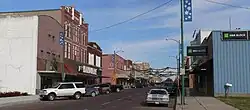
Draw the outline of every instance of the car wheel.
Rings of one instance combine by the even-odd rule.
[[[91,94],[92,97],[95,97],[96,95],[95,91],[94,93],[93,91]]]
[[[109,94],[111,92],[108,90],[107,89],[106,94]]]
[[[120,92],[120,89],[118,88],[117,87],[116,92]]]
[[[81,93],[80,92],[76,92],[74,95],[74,99],[76,99],[77,100],[81,98]]]
[[[48,96],[48,100],[51,101],[55,100],[56,95],[52,93],[51,92]]]

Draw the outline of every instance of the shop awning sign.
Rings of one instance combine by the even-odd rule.
[[[222,32],[222,39],[225,40],[248,40],[249,39],[248,34],[249,36],[249,32],[247,31],[226,31]]]
[[[82,65],[80,66],[78,66],[78,72],[82,73],[86,73],[95,74],[96,76],[97,72],[97,69],[90,67]]]
[[[208,47],[206,46],[187,46],[187,56],[207,56],[208,51]]]

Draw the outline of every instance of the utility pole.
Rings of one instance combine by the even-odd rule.
[[[60,32],[59,35],[59,44],[62,46],[63,50],[62,63],[61,67],[62,69],[62,82],[66,81],[65,80],[65,76],[64,67],[64,63],[65,49],[65,26],[64,28],[64,32]]]
[[[113,81],[115,85],[116,83],[116,51],[114,51],[114,67],[113,76],[114,80]]]
[[[184,16],[183,13],[184,9],[183,8],[183,0],[180,0],[181,10],[181,43],[180,41],[181,47],[181,54],[182,66],[180,67],[185,68],[184,59],[184,44],[183,46],[184,42],[184,35],[183,37],[184,30],[184,26],[182,25],[184,25],[183,21],[184,23],[183,19],[184,21],[183,16]],[[181,104],[184,105],[185,99],[184,100],[185,92],[184,86],[185,88],[184,83],[185,83],[184,80],[184,75],[181,75],[182,87],[182,93],[181,100]]]

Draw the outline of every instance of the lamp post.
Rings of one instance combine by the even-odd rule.
[[[120,52],[125,52],[122,50],[117,50],[119,51],[114,51],[114,64],[113,77],[113,81],[115,85],[117,79],[116,76],[116,70],[117,72],[116,68],[117,70],[116,65],[116,54]]]
[[[181,50],[182,46],[182,45],[180,41],[180,40],[173,39],[169,38],[166,38],[167,41],[171,41],[170,40],[175,42],[178,43],[178,56],[177,54],[179,61],[178,59],[178,63],[176,64],[178,64],[178,68],[177,72],[178,78],[180,77],[180,57],[182,56],[180,56],[182,48]],[[182,91],[181,102],[184,103],[183,99],[184,101],[184,75],[181,76],[182,84]],[[179,89],[179,79],[178,80],[178,91]],[[182,66],[184,64],[182,60]],[[182,59],[183,61],[183,58]]]

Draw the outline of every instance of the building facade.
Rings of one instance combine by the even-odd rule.
[[[232,30],[230,31],[212,31],[210,35],[205,39],[201,45],[204,45],[208,46],[207,56],[203,56],[198,62],[198,65],[194,68],[193,72],[197,78],[196,84],[199,91],[205,95],[219,96],[224,94],[225,89],[224,88],[225,84],[228,83],[232,84],[233,86],[229,88],[230,95],[246,95],[250,93],[250,87],[248,84],[250,81],[247,79],[250,77],[249,73],[250,71],[247,66],[250,65],[250,60],[248,57],[250,46],[249,35],[249,30]]]
[[[90,42],[89,41],[87,50],[88,58],[88,64],[91,71],[92,69],[92,72],[90,72],[96,76],[88,79],[95,83],[99,83],[101,82],[102,72],[102,50],[98,44],[94,42]],[[86,73],[88,73],[87,71]]]
[[[60,66],[63,68],[63,73],[65,73],[64,77],[65,81],[81,81],[86,79],[86,74],[79,73],[78,70],[78,66],[81,65],[89,66],[87,62],[88,62],[87,45],[88,47],[88,25],[89,24],[84,21],[83,14],[77,10],[72,6],[62,6],[58,9],[40,10],[21,11],[9,12],[0,12],[0,16],[10,15],[15,16],[20,16],[41,15],[45,15],[50,16],[59,22],[62,26],[64,30],[64,51],[63,55],[64,59],[64,65]],[[51,25],[46,24],[49,26]]]
[[[103,70],[102,72],[103,76],[110,77],[108,78],[104,78],[102,79],[102,83],[120,84],[121,84],[125,86],[129,85],[128,82],[130,78],[131,71],[126,71],[131,69],[130,61],[126,60],[120,56],[119,55],[115,55],[116,58],[115,59],[113,54],[103,54],[102,59]],[[116,59],[115,61],[113,60]],[[116,65],[113,64],[115,63]],[[114,73],[115,71],[115,75]],[[114,70],[115,69],[117,70]]]
[[[63,28],[58,21],[51,17],[46,15],[40,15],[38,16],[1,16],[0,21],[1,32],[0,33],[1,43],[0,44],[1,50],[0,55],[3,57],[0,57],[0,67],[2,71],[5,71],[0,77],[1,82],[0,87],[0,92],[16,91],[25,92],[32,94],[36,94],[37,90],[41,89],[49,83],[56,82],[57,80],[61,80],[61,76],[60,72],[63,59],[63,47],[59,43],[59,34],[64,32]],[[49,26],[45,24],[50,24]],[[22,27],[25,25],[25,28]],[[46,42],[46,44],[43,43]]]

